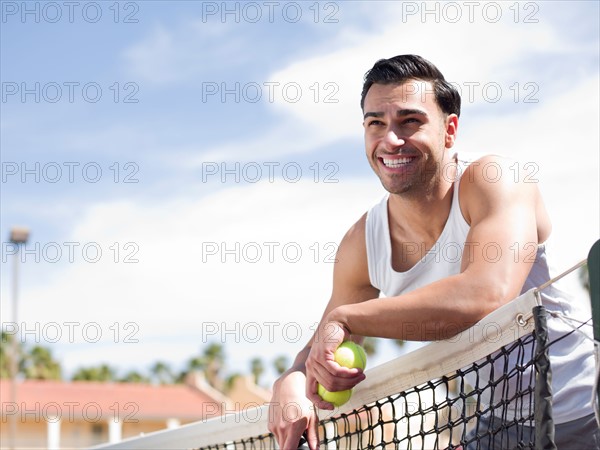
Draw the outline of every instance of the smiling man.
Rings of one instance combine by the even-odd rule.
[[[432,63],[416,55],[404,55],[377,62],[365,77],[361,101],[367,160],[389,194],[356,222],[345,235],[340,245],[334,270],[333,291],[316,333],[296,358],[292,367],[275,382],[269,424],[282,449],[295,449],[302,433],[307,429],[308,445],[315,450],[318,445],[313,404],[326,410],[334,407],[317,396],[318,382],[330,391],[349,390],[365,378],[361,370],[342,368],[334,362],[333,353],[341,342],[351,339],[359,341],[366,336],[422,341],[444,339],[471,326],[495,309],[550,278],[545,242],[550,236],[551,224],[536,184],[514,179],[513,161],[490,155],[477,157],[455,150],[460,110],[460,96]],[[580,334],[574,333],[559,341],[551,350],[569,358],[551,358],[554,374],[554,413],[558,448],[600,448],[600,438],[591,405],[594,364],[591,344]],[[590,316],[583,299],[574,300],[557,288],[541,295],[547,309],[585,320]],[[459,249],[459,258],[442,257],[439,252],[450,247]],[[287,405],[294,405],[302,411],[293,420],[284,413]],[[484,249],[495,248],[497,257],[489,258]],[[551,338],[559,334],[549,319]],[[525,250],[515,259],[515,244]],[[489,167],[494,167],[495,177],[489,177]],[[330,339],[315,339],[320,335]]]

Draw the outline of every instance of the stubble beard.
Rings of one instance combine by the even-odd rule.
[[[385,190],[391,194],[398,195],[408,199],[426,197],[435,191],[436,186],[440,183],[436,176],[439,175],[441,161],[436,161],[429,157],[424,165],[420,166],[418,170],[412,173],[400,174],[394,174],[386,175],[378,174],[381,183]]]

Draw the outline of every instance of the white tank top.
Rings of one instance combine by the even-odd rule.
[[[385,296],[397,296],[421,287],[443,278],[460,273],[462,251],[470,228],[461,213],[459,202],[459,187],[460,177],[469,164],[484,155],[462,154],[456,156],[458,161],[458,175],[455,182],[450,213],[440,237],[431,249],[426,252],[416,244],[405,244],[405,249],[412,252],[418,252],[423,258],[406,272],[397,272],[392,267],[392,249],[388,218],[388,194],[376,205],[368,211],[365,231],[370,283]],[[553,395],[553,412],[555,423],[563,423],[594,413],[591,404],[595,366],[592,341],[576,332],[550,346]],[[560,281],[541,291],[542,301],[547,310],[559,312],[570,318],[585,322],[591,317],[589,298],[575,298],[560,290]],[[555,276],[548,262],[547,247],[545,243],[538,246],[536,260],[522,289],[522,293],[540,285]],[[548,316],[549,339],[550,343],[573,330],[559,319]],[[585,326],[581,328],[591,339],[591,326]]]

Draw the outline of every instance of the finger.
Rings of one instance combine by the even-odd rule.
[[[317,375],[317,378],[322,385],[328,390],[333,392],[338,391],[350,389],[354,387],[366,378],[363,372],[358,372],[352,376],[340,377],[326,374],[319,379],[320,374]]]
[[[323,410],[332,410],[336,407],[334,405],[326,401],[319,397],[319,398],[314,404],[316,408]]]
[[[341,379],[337,378],[333,380],[327,384],[322,382],[322,384],[328,391],[333,392],[342,391],[354,388],[358,384],[366,378],[361,377],[360,378],[350,379]]]
[[[324,401],[321,397],[318,392],[318,384],[315,379],[314,383],[307,384],[306,394],[305,394],[308,399],[316,406],[321,409],[333,409],[333,405],[329,403]]]
[[[274,435],[278,444],[278,448],[283,449],[287,448],[286,445],[286,437],[287,431],[286,429],[281,427],[277,427],[277,430],[272,432]]]
[[[282,449],[284,448],[283,443],[284,445],[283,439],[280,435],[279,433],[273,432],[276,442],[275,448],[278,449]]]
[[[268,431],[272,433],[275,438],[277,444],[280,444],[282,442],[278,427],[275,426],[275,416],[274,409],[273,405],[269,405],[269,413],[268,426],[267,424]]]
[[[336,362],[331,363],[327,363],[326,367],[328,371],[337,377],[346,378],[351,378],[356,377],[364,373],[363,369],[357,368],[348,368],[340,365]]]
[[[350,379],[357,378],[361,378],[364,371],[359,368],[350,368],[342,366],[335,361],[320,361],[316,359],[310,361],[310,364],[307,363],[307,371],[313,373],[319,381],[320,381],[332,378],[346,378]]]
[[[330,410],[333,409],[333,405],[326,402],[317,394],[314,394],[310,400],[312,401],[314,406],[320,409],[326,409]]]
[[[305,394],[308,399],[313,403],[317,402],[321,399],[317,392],[317,384],[318,384],[315,378],[313,377],[307,377],[306,390]]]
[[[310,450],[319,450],[319,443],[317,425],[316,416],[313,415],[313,420],[310,422],[305,435]]]
[[[360,374],[364,373],[364,370],[358,367],[349,368],[341,365],[336,361],[325,361],[321,366],[328,372],[333,375],[337,377],[347,378],[351,378],[359,375]]]
[[[281,448],[283,450],[293,449],[297,449],[303,433],[304,433],[305,429],[299,422],[297,422],[291,426],[285,436]]]
[[[317,379],[317,381],[324,385],[331,383],[331,381],[337,378],[351,378],[359,376],[359,372],[355,369],[352,370],[347,368],[344,368],[335,362],[327,362],[324,364],[314,362],[307,371],[307,376],[308,374]]]

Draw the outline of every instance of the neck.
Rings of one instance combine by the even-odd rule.
[[[401,233],[414,234],[423,234],[437,238],[443,230],[449,215],[452,203],[453,183],[456,172],[456,164],[452,159],[448,164],[454,164],[454,167],[436,176],[429,189],[417,193],[413,191],[410,195],[402,194],[390,194],[388,205],[389,222]]]

